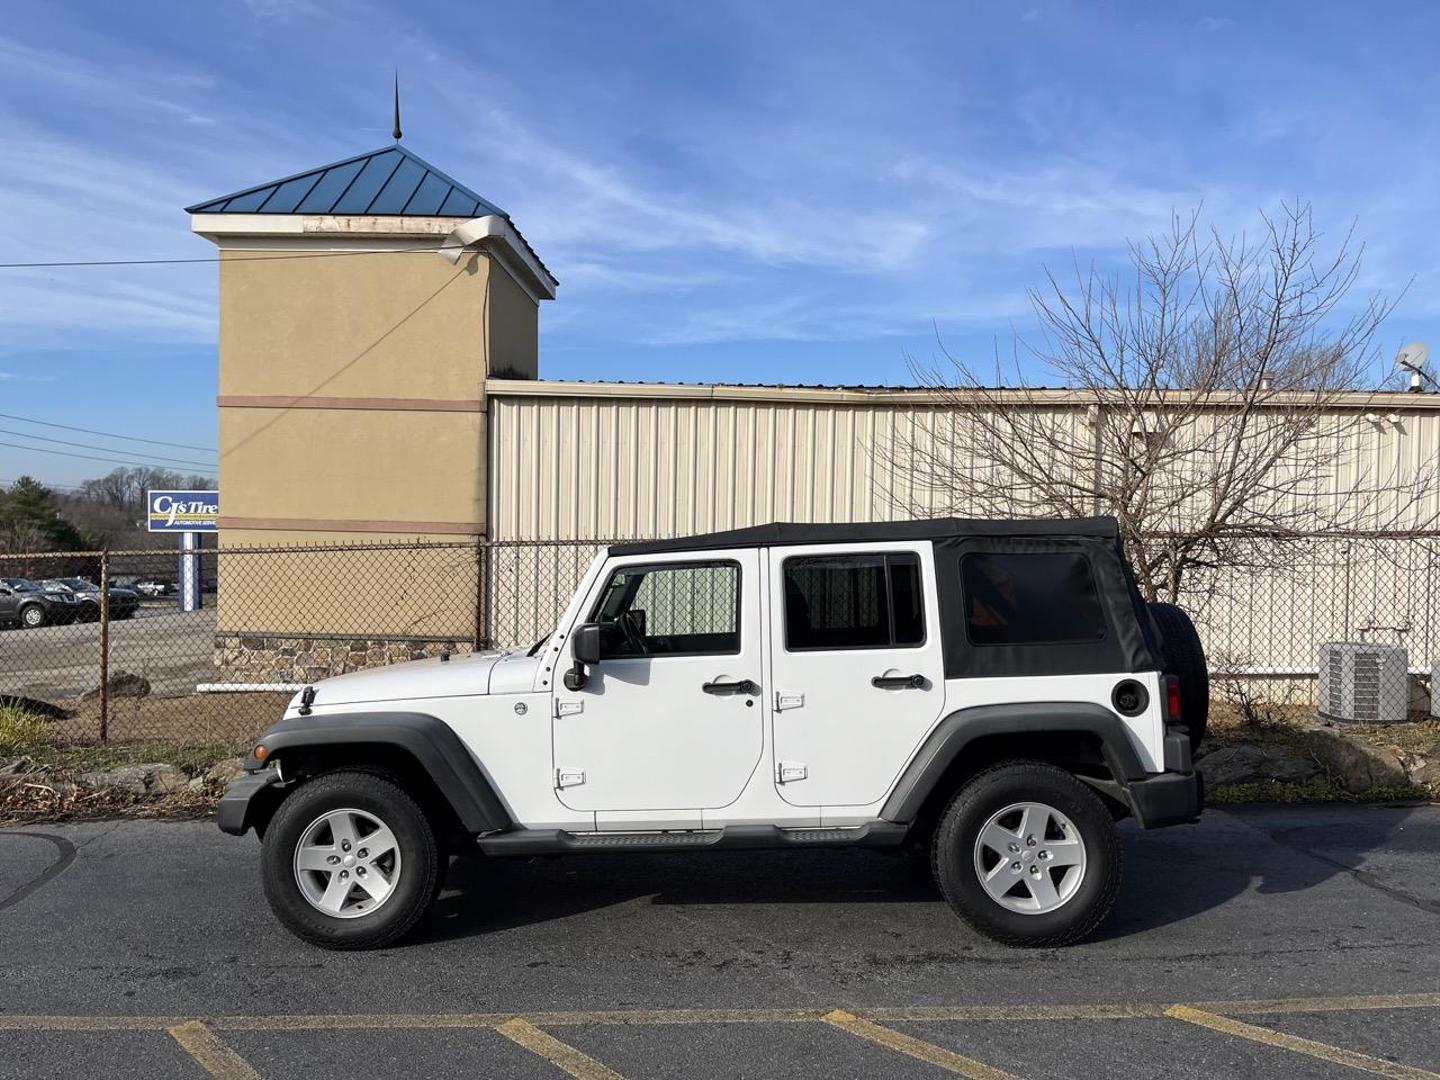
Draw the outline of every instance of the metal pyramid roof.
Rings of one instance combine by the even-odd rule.
[[[187,207],[188,213],[307,214],[352,214],[473,218],[492,214],[509,219],[507,213],[397,144]]]

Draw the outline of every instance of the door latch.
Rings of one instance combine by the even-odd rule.
[[[585,769],[561,767],[556,769],[555,776],[555,786],[559,789],[582,785],[585,781]]]
[[[789,783],[803,780],[807,778],[808,772],[806,765],[801,762],[778,762],[777,773],[777,782],[781,784]]]
[[[555,710],[555,716],[562,717],[584,713],[584,704],[583,700],[572,700],[568,701],[556,699]]]
[[[803,707],[805,698],[803,693],[795,692],[776,691],[775,698],[775,711],[781,711],[799,708]]]

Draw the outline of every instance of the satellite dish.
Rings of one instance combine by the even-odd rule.
[[[1415,342],[1403,346],[1395,358],[1395,366],[1420,374],[1425,368],[1428,361],[1429,353],[1428,345],[1421,342]]]

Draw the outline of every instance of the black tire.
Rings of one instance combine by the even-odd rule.
[[[1179,680],[1182,718],[1189,731],[1192,749],[1199,747],[1205,735],[1208,723],[1210,688],[1208,666],[1200,638],[1189,615],[1182,609],[1172,604],[1156,602],[1148,605],[1153,620],[1161,636],[1168,672]]]
[[[1024,947],[1056,947],[1076,943],[1091,934],[1108,915],[1119,890],[1123,859],[1112,816],[1104,802],[1092,789],[1061,768],[1032,760],[998,764],[976,775],[957,792],[940,818],[931,841],[931,867],[939,889],[954,911],[975,930],[1005,945]],[[1085,848],[1085,869],[1072,894],[1053,910],[1045,913],[1026,913],[1009,910],[987,892],[976,866],[976,842],[989,819],[1011,805],[1024,802],[1042,803],[1062,813],[1077,830]]]
[[[46,625],[49,620],[43,605],[36,603],[31,603],[20,608],[19,615],[20,624],[23,628],[32,629],[37,629]]]
[[[262,849],[262,878],[267,899],[278,919],[295,935],[323,948],[349,950],[379,948],[389,945],[411,930],[429,907],[435,895],[441,860],[432,825],[417,802],[400,786],[386,777],[362,771],[337,771],[302,783],[283,800],[266,829]],[[350,919],[329,915],[312,905],[301,890],[294,867],[295,850],[307,828],[325,813],[344,808],[374,815],[393,831],[403,866],[394,892],[373,911]]]

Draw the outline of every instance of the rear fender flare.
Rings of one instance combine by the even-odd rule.
[[[1098,737],[1105,762],[1115,780],[1122,786],[1147,774],[1122,719],[1110,710],[1089,702],[1036,702],[974,706],[948,714],[933,730],[904,771],[881,812],[882,819],[898,822],[912,822],[932,792],[969,745],[986,736],[1064,732],[1089,734]]]

